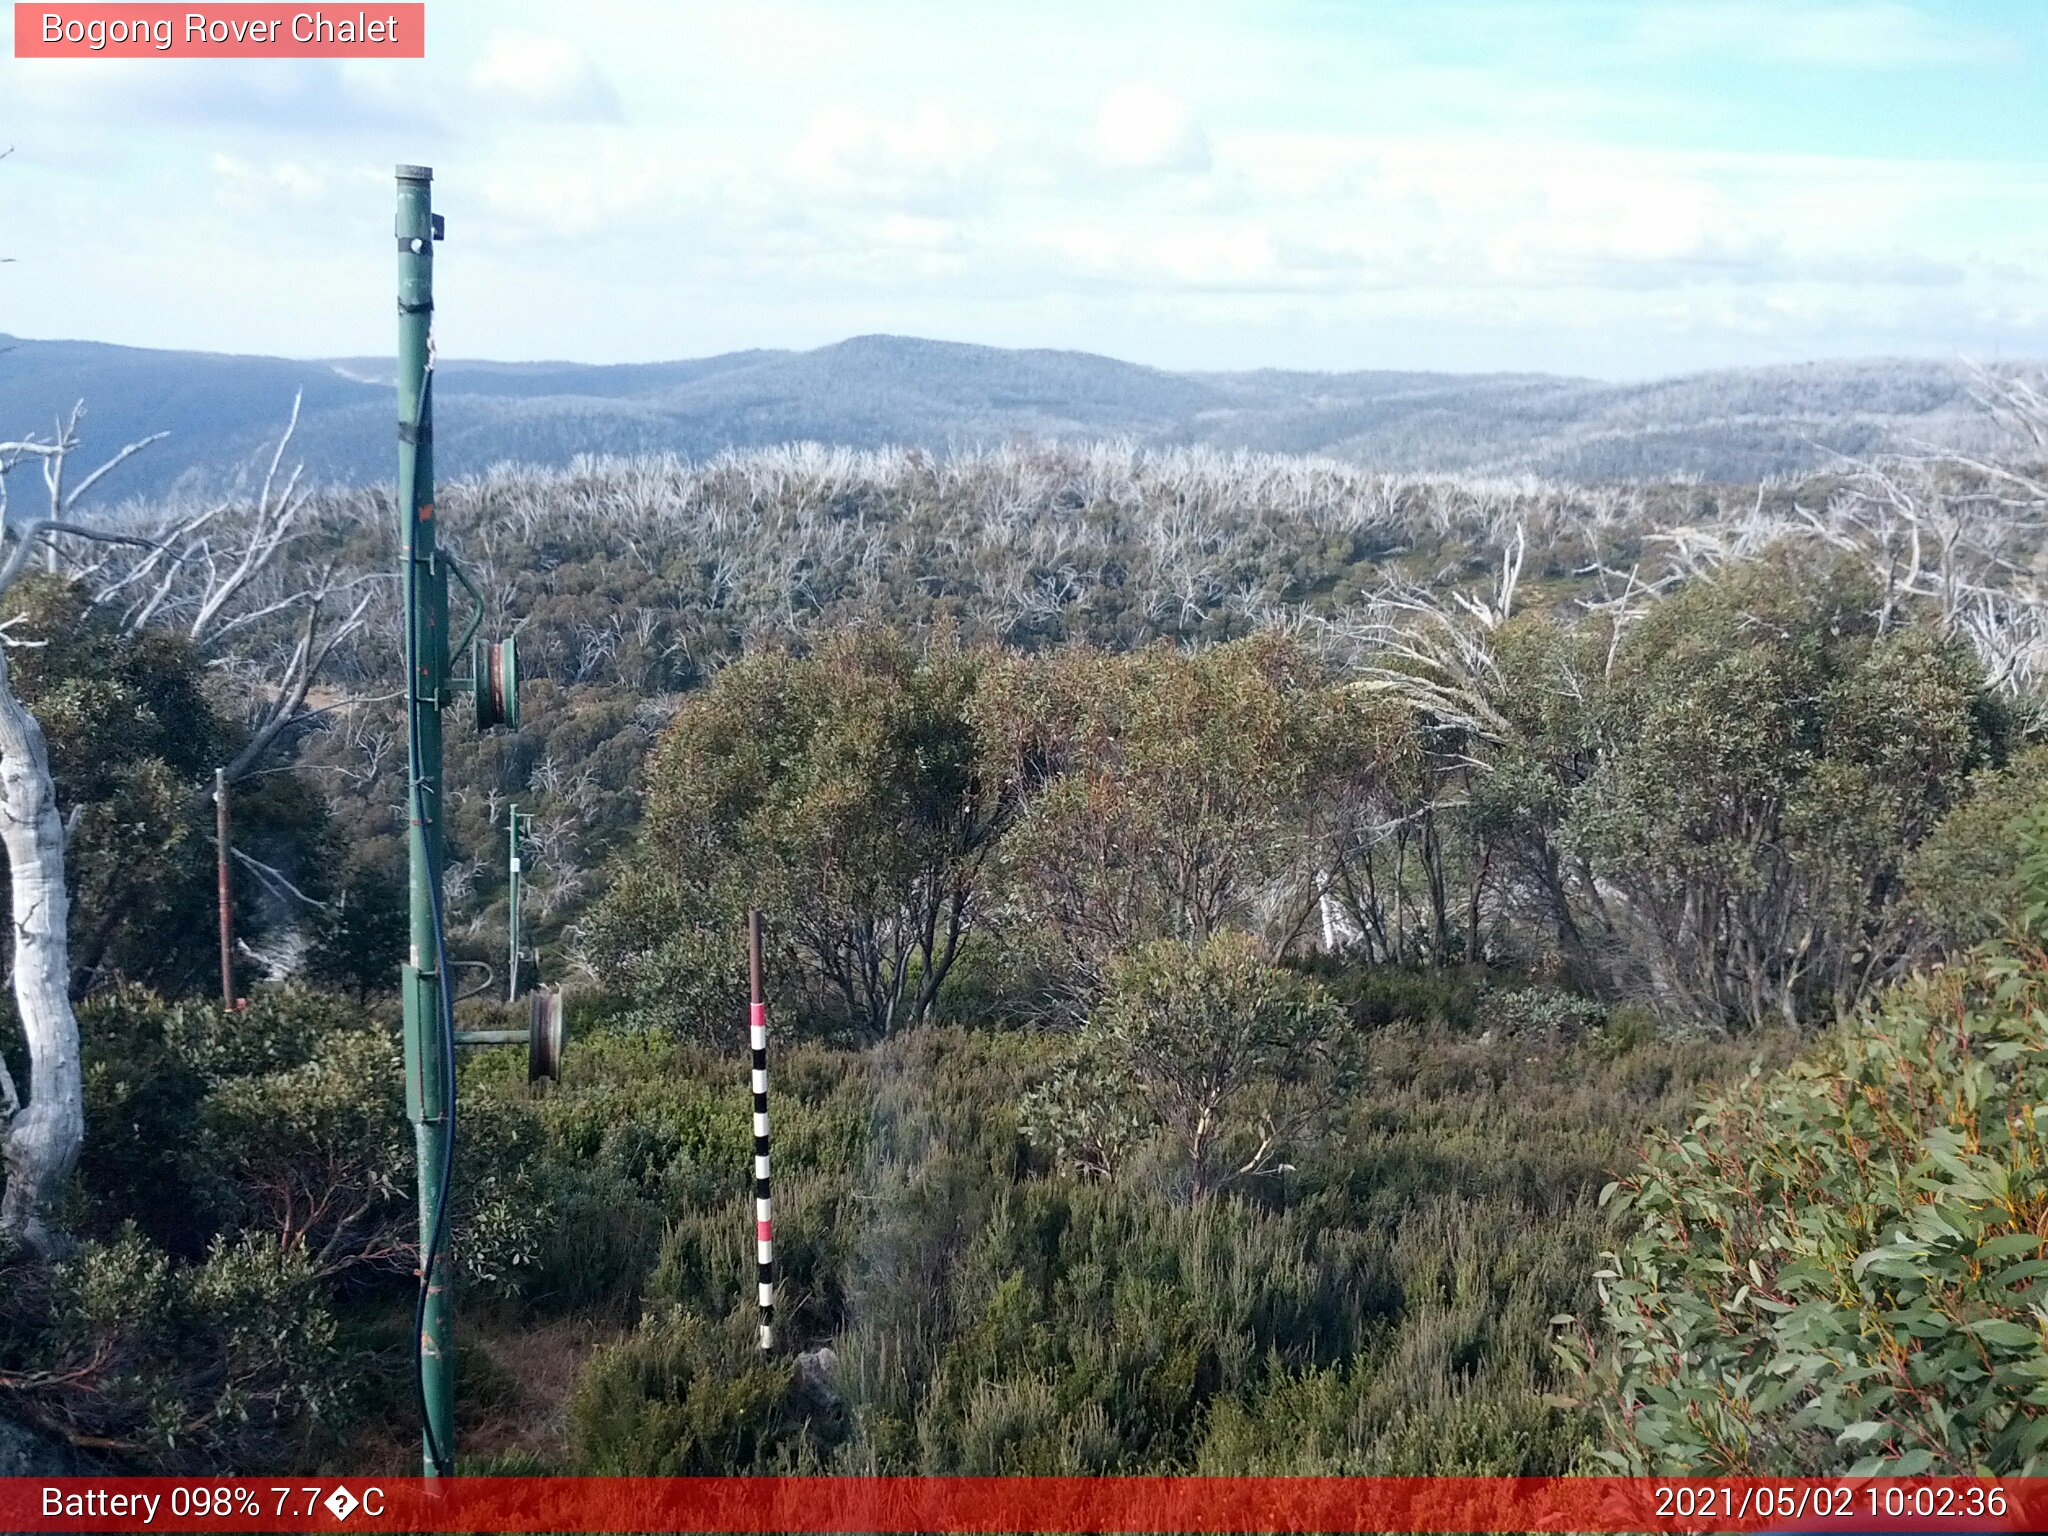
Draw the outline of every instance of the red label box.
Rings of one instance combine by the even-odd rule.
[[[1706,1533],[1940,1532],[1944,1536],[2048,1529],[2048,1479],[1498,1477],[768,1477],[582,1478],[0,1478],[0,1530],[35,1533],[141,1530],[160,1532],[544,1533],[548,1532],[875,1533],[1257,1533],[1629,1532],[1700,1536]]]
[[[14,54],[20,58],[419,58],[425,57],[425,3],[367,3],[323,5],[259,3],[168,4],[40,3],[18,0],[14,7]]]

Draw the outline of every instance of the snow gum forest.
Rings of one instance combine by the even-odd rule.
[[[516,731],[447,734],[447,922],[466,1029],[524,1027],[505,995],[510,807],[525,821],[523,922],[539,979],[568,1000],[562,1078],[529,1086],[523,1047],[466,1051],[451,1218],[464,1470],[554,1472],[1373,1473],[2048,1471],[2048,605],[2048,401],[2013,372],[1982,380],[1982,450],[1892,453],[1762,483],[1400,477],[1323,459],[1098,442],[936,453],[804,446],[490,470],[440,487],[438,526],[488,598],[484,634],[518,633],[526,682]],[[0,796],[16,931],[0,1045],[7,1170],[0,1247],[0,1469],[411,1471],[418,1459],[412,1348],[417,1233],[397,1026],[406,919],[406,749],[392,495],[294,474],[289,404],[232,494],[122,503],[89,415],[0,446]],[[763,913],[777,1188],[777,1348],[757,1349],[745,925]],[[220,1006],[215,775],[231,797],[235,1010]]]

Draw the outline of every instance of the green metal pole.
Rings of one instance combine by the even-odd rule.
[[[436,555],[430,388],[433,244],[438,232],[431,208],[431,169],[401,165],[397,170],[399,504],[404,519],[403,590],[411,669],[408,684],[410,774],[418,789],[410,809],[410,954],[402,974],[408,1116],[415,1127],[422,1266],[427,1265],[448,1176],[443,1133],[454,1090],[443,1069],[440,956],[435,917],[442,864],[442,712],[448,693],[447,571]],[[420,1332],[424,1471],[437,1476],[435,1447],[451,1471],[454,1453],[451,1266],[444,1252],[427,1273]]]
[[[521,958],[521,900],[522,866],[520,847],[520,817],[516,804],[509,807],[508,841],[509,845],[509,969],[508,1002],[516,1002],[519,995]]]

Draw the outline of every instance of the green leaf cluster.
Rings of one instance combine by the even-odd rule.
[[[2048,1028],[2048,960],[2038,923],[1960,963],[1905,982],[1831,1032],[1807,1059],[1712,1101],[1688,1130],[1658,1139],[1643,1170],[1609,1191],[1635,1229],[1600,1270],[1600,1372],[1612,1396],[1617,1465],[1661,1472],[1974,1472],[2028,1476],[2048,1468]],[[2034,878],[2047,874],[2048,821],[2029,826]]]

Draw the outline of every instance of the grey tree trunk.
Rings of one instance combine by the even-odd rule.
[[[29,1054],[28,1094],[20,1103],[11,1080],[2,1085],[8,1109],[4,1146],[6,1189],[0,1200],[0,1242],[20,1242],[47,1254],[62,1242],[47,1220],[49,1206],[76,1163],[83,1137],[82,1079],[78,1029],[69,998],[68,909],[63,836],[43,732],[38,723],[13,694],[3,651],[0,647],[0,839],[8,860],[13,926],[13,991]]]

